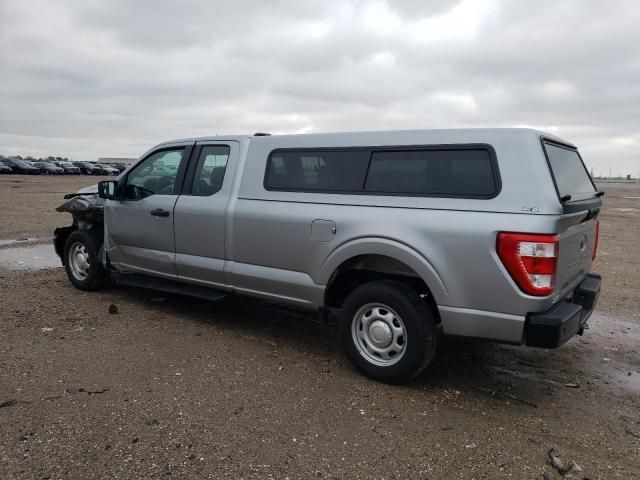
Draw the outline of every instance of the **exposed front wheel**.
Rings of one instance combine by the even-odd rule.
[[[434,318],[428,307],[416,291],[404,284],[393,281],[382,280],[365,284],[355,289],[345,300],[340,317],[340,335],[342,343],[351,361],[367,375],[378,380],[391,383],[406,382],[420,373],[430,362],[436,351],[437,332]]]
[[[65,244],[64,257],[64,264],[67,275],[72,284],[77,288],[83,290],[97,290],[108,284],[108,274],[102,264],[99,254],[103,239],[101,233],[87,230],[78,230],[70,234]]]

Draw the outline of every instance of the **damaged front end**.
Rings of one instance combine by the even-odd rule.
[[[56,228],[54,231],[54,246],[57,254],[63,261],[65,244],[67,239],[72,232],[76,230],[86,230],[93,229],[102,231],[104,227],[104,212],[103,214],[104,200],[98,196],[97,184],[80,190],[76,193],[64,195],[65,201],[55,209],[59,212],[68,212],[72,214],[73,218],[73,223],[69,226]]]

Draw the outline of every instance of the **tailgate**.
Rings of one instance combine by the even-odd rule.
[[[602,192],[598,192],[576,148],[556,141],[543,138],[542,144],[564,214],[560,217],[555,230],[559,238],[559,248],[555,284],[555,292],[562,295],[575,286],[591,269],[594,251],[597,240],[597,216],[602,205]]]
[[[571,225],[572,222],[567,219],[562,223],[565,229],[562,232],[562,227],[558,230],[559,242],[559,246],[558,263],[556,275],[556,291],[562,293],[581,279],[590,271],[592,264],[592,259],[597,235],[596,218],[590,218],[592,219]],[[584,215],[580,215],[579,218],[584,218]]]

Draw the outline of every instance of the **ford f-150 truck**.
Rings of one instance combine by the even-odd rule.
[[[597,246],[602,192],[596,189],[575,146],[559,138],[531,129],[461,129],[290,135],[219,136],[168,141],[151,149],[114,181],[103,181],[95,188],[72,194],[58,210],[73,213],[73,225],[55,230],[55,245],[72,283],[81,290],[96,290],[112,281],[215,299],[230,293],[250,295],[318,310],[324,318],[336,319],[342,344],[353,363],[371,377],[392,383],[410,380],[431,362],[441,335],[472,337],[536,347],[556,348],[583,330],[599,296],[601,278],[590,273]]]

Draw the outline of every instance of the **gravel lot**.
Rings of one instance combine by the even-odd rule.
[[[605,288],[587,333],[557,350],[549,351],[473,342],[447,342],[432,366],[411,385],[396,387],[373,382],[356,373],[339,350],[334,337],[306,313],[238,296],[214,303],[116,287],[95,294],[73,290],[61,268],[34,270],[0,267],[0,478],[397,478],[428,479],[453,478],[636,478],[640,476],[640,293],[640,186],[602,185],[606,192],[597,269],[605,278]],[[98,178],[0,176],[0,240],[35,239],[0,246],[0,263],[46,244],[53,228],[69,223],[69,215],[53,212],[63,194],[95,182]],[[568,467],[573,461],[583,469],[563,476],[548,462],[550,448]],[[109,314],[111,304],[117,306],[118,314]]]

